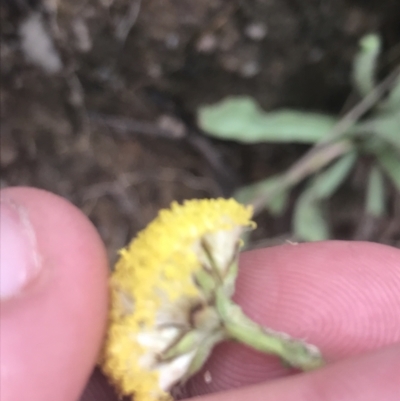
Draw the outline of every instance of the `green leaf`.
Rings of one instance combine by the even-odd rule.
[[[283,214],[286,209],[288,201],[289,195],[289,191],[285,190],[281,190],[281,191],[276,193],[274,197],[267,203],[266,208],[271,214],[275,216],[279,216]]]
[[[370,215],[374,217],[380,217],[384,214],[385,210],[385,192],[384,179],[380,169],[375,165],[370,172],[369,177],[367,192],[366,212]]]
[[[332,196],[348,175],[356,160],[356,152],[352,151],[342,157],[315,178],[299,198],[296,204],[294,219],[294,232],[296,237],[302,240],[313,241],[328,239],[330,235],[328,224],[322,212],[322,203],[321,201]]]
[[[382,101],[381,108],[382,110],[396,113],[400,113],[400,76],[398,76],[395,82],[393,87],[390,92],[387,99],[383,102]]]
[[[400,110],[396,113],[384,113],[382,112],[378,113],[376,117],[372,117],[362,122],[357,123],[352,132],[356,133],[363,134],[373,133],[376,137],[383,139],[384,141],[400,150]]]
[[[376,155],[381,166],[384,171],[389,177],[397,189],[400,191],[400,156],[396,151],[390,150],[391,151],[381,152]]]
[[[381,50],[381,41],[379,36],[375,34],[370,34],[363,37],[360,41],[360,51],[356,56],[353,65],[353,79],[355,87],[363,98],[375,87],[375,74],[378,57]]]
[[[333,194],[346,178],[354,164],[357,156],[355,152],[352,151],[343,156],[337,161],[323,172],[319,174],[312,184],[309,190],[314,193],[315,198],[320,199],[330,198]]]
[[[317,113],[308,113],[291,110],[283,110],[271,112],[264,112],[252,98],[246,97],[229,97],[214,105],[201,107],[198,111],[198,119],[200,127],[210,135],[221,139],[238,141],[246,143],[269,142],[286,142],[313,143],[323,139],[326,135],[334,126],[338,120],[330,116]]]
[[[387,142],[386,142],[380,138],[375,135],[365,135],[368,133],[366,132],[362,132],[365,136],[362,140],[363,141],[359,141],[358,148],[361,153],[368,155],[372,154],[373,155],[377,155],[382,152],[384,152],[387,150],[388,146]]]
[[[325,364],[321,355],[316,347],[308,344],[301,340],[294,339],[284,333],[280,333],[267,329],[250,319],[243,311],[240,306],[234,303],[221,287],[216,291],[215,298],[215,306],[218,316],[221,321],[223,329],[222,333],[225,334],[225,338],[231,339],[248,346],[260,352],[279,356],[283,362],[290,366],[300,369],[307,370],[315,369]]]
[[[234,195],[235,199],[244,204],[252,204],[259,196],[270,198],[265,206],[273,215],[280,215],[286,208],[289,191],[286,187],[282,185],[282,179],[280,175],[274,176],[256,183],[240,188]]]
[[[297,201],[295,209],[293,221],[295,237],[301,240],[308,241],[318,241],[328,239],[330,236],[329,229],[326,220],[323,215],[320,203],[313,192],[309,190],[305,190]]]

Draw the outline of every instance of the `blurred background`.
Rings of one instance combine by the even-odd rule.
[[[107,246],[111,261],[115,259],[116,251],[172,201],[194,198],[235,196],[256,206],[257,229],[249,240],[249,247],[268,246],[285,242],[328,238],[370,240],[400,246],[400,84],[398,76],[400,60],[400,4],[397,0],[101,0],[1,0],[1,186],[28,185],[46,189],[66,197],[81,209],[95,224]],[[248,100],[228,111],[218,109],[226,99]],[[255,138],[248,136],[256,119],[262,127]],[[279,110],[291,110],[291,114],[273,115]],[[241,126],[239,133],[230,133]]]

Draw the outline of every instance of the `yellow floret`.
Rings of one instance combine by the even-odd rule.
[[[201,298],[202,294],[193,281],[193,273],[201,267],[201,262],[197,256],[193,245],[205,235],[250,225],[251,208],[241,205],[232,199],[187,200],[182,206],[174,202],[169,209],[160,211],[158,217],[130,243],[128,247],[120,251],[120,258],[115,267],[111,280],[111,304],[109,330],[102,358],[102,366],[105,373],[124,395],[134,394],[134,401],[171,400],[169,394],[159,388],[158,374],[157,370],[143,369],[142,358],[149,350],[137,342],[137,333],[153,330],[158,311],[167,304],[176,302],[183,298]]]

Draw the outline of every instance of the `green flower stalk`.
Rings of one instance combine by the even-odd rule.
[[[128,247],[120,251],[120,258],[111,277],[111,304],[109,316],[109,326],[100,362],[104,372],[122,395],[131,395],[134,401],[169,401],[173,399],[170,393],[174,386],[183,383],[203,366],[215,345],[224,340],[236,340],[262,352],[277,355],[288,365],[305,370],[312,369],[322,365],[322,358],[316,347],[263,327],[250,320],[232,300],[238,268],[238,256],[241,243],[240,236],[242,232],[255,226],[251,220],[252,210],[231,199],[189,200],[182,205],[173,202],[171,209],[161,211],[156,219],[132,241]]]

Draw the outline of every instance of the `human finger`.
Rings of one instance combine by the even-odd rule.
[[[104,247],[94,227],[79,210],[62,198],[41,190],[30,188],[8,188],[1,191],[1,274],[2,278],[1,297],[0,352],[1,356],[0,373],[2,398],[9,401],[20,401],[26,399],[34,401],[68,401],[77,400],[94,366],[105,329],[107,310],[107,260]]]
[[[262,401],[266,400],[283,401],[373,401],[377,400],[398,401],[400,394],[400,382],[399,378],[400,366],[400,343],[361,356],[345,360],[311,373],[283,378],[257,385],[246,387],[212,395],[196,398],[197,401]]]
[[[288,245],[248,252],[242,255],[235,299],[252,319],[272,329],[285,332],[297,338],[302,338],[318,346],[329,362],[344,358],[400,341],[400,250],[386,246],[371,243],[330,241],[297,245]],[[291,374],[276,358],[259,353],[239,344],[225,343],[216,348],[201,373],[191,380],[183,391],[186,396],[205,394],[256,383]]]

